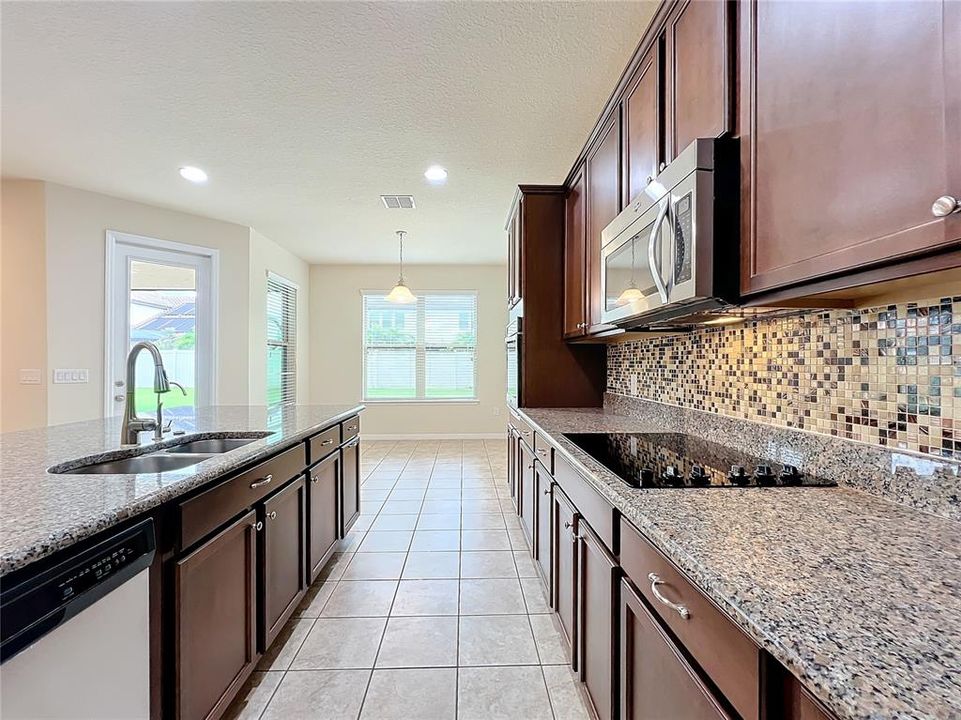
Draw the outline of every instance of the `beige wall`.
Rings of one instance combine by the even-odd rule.
[[[2,331],[0,335],[0,431],[10,431],[46,425],[47,415],[47,341],[45,329],[46,299],[45,228],[44,186],[42,182],[23,180],[3,180],[0,191],[0,300]],[[20,369],[40,370],[41,384],[20,384]]]
[[[218,404],[246,404],[248,400],[248,377],[249,231],[247,227],[54,184],[46,184],[46,201],[48,357],[49,368],[85,368],[90,370],[90,383],[48,385],[48,423],[55,424],[94,418],[103,415],[105,231],[112,230],[220,250],[220,276],[217,379]]]
[[[309,358],[309,266],[304,261],[290,253],[255,230],[250,230],[249,321],[249,402],[253,405],[264,405],[266,397],[266,278],[269,271],[281,276],[298,286],[297,307],[297,403],[308,404],[310,393]]]
[[[398,436],[409,435],[447,435],[502,434],[504,426],[506,370],[504,349],[506,274],[504,266],[437,265],[406,267],[407,282],[415,293],[421,290],[477,290],[478,297],[477,403],[369,403],[363,421],[365,434]],[[397,266],[359,265],[314,265],[310,269],[311,402],[354,402],[362,399],[362,289],[391,288],[397,278]]]

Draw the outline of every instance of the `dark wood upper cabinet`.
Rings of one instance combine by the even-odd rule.
[[[311,583],[317,578],[331,554],[338,537],[338,484],[340,472],[340,454],[335,452],[308,471],[308,579]]]
[[[577,558],[578,648],[580,677],[585,686],[599,720],[612,720],[616,706],[614,677],[615,599],[615,571],[617,564],[600,540],[585,522],[579,518],[577,524]]]
[[[687,0],[678,3],[668,17],[664,31],[667,65],[665,74],[666,120],[666,162],[672,160],[695,139],[721,136],[733,129],[732,97],[733,78],[732,29],[733,3],[726,0],[703,1]]]
[[[263,636],[261,651],[265,651],[282,629],[306,591],[306,485],[303,475],[263,502],[263,587],[262,620]]]
[[[341,450],[341,465],[339,494],[340,516],[340,536],[344,537],[359,516],[360,512],[360,438],[354,438],[343,446]]]
[[[629,204],[657,174],[662,157],[662,108],[659,53],[659,48],[656,42],[642,60],[629,84],[622,103],[624,131],[623,135],[624,181],[623,206]]]
[[[617,215],[621,209],[620,114],[616,111],[603,129],[586,158],[587,214],[587,262],[588,322],[592,325],[600,325],[603,306],[601,295],[601,232]]]
[[[620,585],[620,630],[619,653],[620,683],[620,717],[624,720],[662,720],[666,718],[682,718],[686,720],[729,720],[729,716],[685,659],[683,654],[659,624],[628,580],[622,579]]]
[[[768,291],[959,245],[961,213],[940,219],[932,215],[932,203],[942,195],[961,196],[961,6],[956,2],[833,2],[829,3],[745,2],[739,4],[740,128],[742,139],[742,292]]]
[[[584,334],[588,323],[587,310],[587,282],[586,203],[586,186],[584,169],[582,165],[573,178],[565,200],[566,208],[564,268],[564,337],[576,337]]]
[[[255,511],[251,510],[175,564],[173,590],[175,634],[174,664],[176,716],[182,720],[197,720],[220,716],[252,670],[259,656],[256,645],[257,611],[257,576],[256,569],[258,522]]]
[[[523,296],[521,287],[523,274],[522,267],[522,242],[521,237],[522,209],[521,205],[522,199],[518,199],[507,225],[508,247],[508,308],[513,307]]]

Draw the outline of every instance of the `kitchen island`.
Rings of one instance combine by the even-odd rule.
[[[139,447],[121,447],[119,417],[0,435],[2,482],[0,489],[0,568],[5,592],[58,567],[63,559],[99,547],[103,540],[149,520],[154,530],[157,548],[149,569],[150,712],[152,717],[219,717],[282,629],[360,512],[360,405],[270,407],[230,406],[204,408],[174,419],[175,428],[184,432],[151,444],[147,439]],[[161,472],[116,473],[114,468],[142,464],[181,467]],[[120,564],[107,559],[106,573]]]

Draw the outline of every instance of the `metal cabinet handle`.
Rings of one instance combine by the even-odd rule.
[[[944,217],[956,212],[961,211],[961,201],[950,195],[945,195],[938,198],[933,204],[931,209],[932,213],[935,217]]]
[[[272,512],[266,514],[268,519],[272,520],[276,519],[277,515],[276,511],[270,511]]]
[[[272,474],[269,474],[262,479],[251,483],[250,488],[254,489],[272,482],[273,477]]]
[[[572,525],[569,521],[564,521],[564,527],[568,532],[570,536],[572,543],[576,543],[580,538],[573,530]]]
[[[333,439],[329,438],[320,443],[321,446],[328,446],[332,444],[333,443]]]
[[[536,452],[541,455],[546,455],[548,452],[548,450],[543,448],[539,449]]]
[[[346,430],[349,431],[353,431],[357,429],[357,426],[355,425],[348,425],[350,426],[346,426]]]
[[[651,591],[657,599],[660,602],[675,611],[681,618],[686,619],[690,618],[690,613],[687,607],[682,604],[675,603],[662,594],[657,586],[667,584],[654,572],[648,574],[648,578],[651,582]]]
[[[353,447],[359,444],[359,438],[354,438],[349,442],[344,445],[345,448],[348,448]]]
[[[252,526],[255,531],[261,531],[263,528],[263,522],[261,521],[257,521],[256,523],[252,523],[251,528]]]

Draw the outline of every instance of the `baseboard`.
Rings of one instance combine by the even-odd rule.
[[[506,435],[506,428],[504,433],[430,433],[396,434],[392,433],[384,434],[373,434],[365,431],[362,435],[363,440],[377,441],[390,440],[472,440],[505,439]]]

